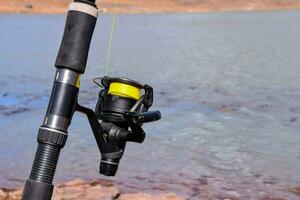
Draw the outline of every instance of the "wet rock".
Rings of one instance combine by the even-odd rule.
[[[25,7],[27,9],[33,9],[33,5],[31,4],[26,4]]]
[[[21,190],[17,190],[7,189],[3,188],[5,189],[0,189],[0,200],[19,200],[21,196],[21,192],[22,192]]]
[[[215,197],[212,199],[219,200],[241,200],[239,198],[233,197],[219,196]]]
[[[9,196],[9,200],[19,200],[22,194],[22,190],[16,190],[12,192],[11,192]]]
[[[183,200],[183,199],[179,197],[174,194],[167,194],[152,196],[148,194],[140,193],[136,194],[125,194],[120,196],[117,200]]]
[[[62,200],[60,199],[69,200],[113,200],[111,199],[120,200],[179,200],[183,199],[173,194],[151,195],[142,193],[134,194],[121,194],[116,187],[108,183],[102,184],[102,181],[96,181],[86,182],[80,179],[75,180],[58,185],[55,187],[53,195],[52,200]],[[22,193],[22,189],[11,190],[7,189],[0,189],[0,200],[20,200]]]
[[[11,109],[6,110],[6,112],[2,113],[6,116],[9,116],[15,114],[26,112],[30,111],[30,109],[28,108],[15,108]]]
[[[238,110],[239,108],[240,110],[241,104],[236,103],[232,103],[232,104],[225,105],[221,105],[217,110],[221,112],[234,112]]]
[[[0,81],[0,86],[6,86],[8,84],[6,82]]]
[[[296,106],[298,107],[292,107],[288,109],[293,113],[300,113],[300,106]]]
[[[66,200],[77,199],[84,199],[91,200],[95,199],[104,200],[110,200],[116,197],[119,193],[119,192],[116,187],[112,186],[103,186],[99,184],[92,184],[92,182],[86,182],[80,179],[76,179],[76,180],[71,181],[61,185],[57,186],[54,191],[53,200],[58,200],[62,199]]]
[[[260,199],[263,200],[285,200],[287,199],[273,197],[271,196],[267,196]]]
[[[296,122],[298,118],[296,117],[291,117],[290,120],[290,122]]]
[[[24,179],[16,177],[8,177],[7,180],[10,181],[22,183],[24,182]]]
[[[195,86],[190,86],[189,89],[194,90],[198,88]]]
[[[289,193],[290,192],[300,197],[300,187],[296,187],[289,189]]]
[[[261,104],[256,107],[255,110],[260,111],[268,111],[268,110],[270,107],[270,105],[266,103],[265,104]]]
[[[166,92],[162,91],[158,92],[159,94],[164,96],[165,94],[166,96]]]
[[[265,184],[272,185],[276,184],[276,181],[272,180],[264,180],[263,183]]]
[[[8,196],[8,192],[3,189],[0,189],[0,199],[4,199],[2,200],[6,199],[10,198]]]

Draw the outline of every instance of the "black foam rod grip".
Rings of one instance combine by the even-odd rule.
[[[82,2],[75,2],[70,4],[70,7],[67,16],[65,28],[61,44],[55,64],[56,67],[61,67],[68,68],[72,70],[82,74],[84,73],[87,61],[90,44],[94,30],[97,19],[98,14],[98,10],[95,6]]]

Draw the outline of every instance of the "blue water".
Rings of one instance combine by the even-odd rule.
[[[300,12],[296,11],[275,12],[227,13],[118,15],[116,30],[114,36],[111,62],[109,76],[125,76],[152,85],[155,89],[155,102],[152,109],[160,109],[164,116],[161,121],[144,126],[148,136],[143,144],[129,144],[116,177],[109,179],[125,192],[143,191],[153,193],[174,192],[191,199],[207,199],[208,195],[215,199],[261,199],[269,197],[288,199],[300,199],[297,195],[290,192],[291,188],[300,187],[300,104],[300,62],[299,58]],[[65,15],[11,15],[1,14],[0,20],[0,187],[11,187],[20,186],[29,174],[36,145],[36,135],[46,109],[55,70],[53,66],[64,26]],[[75,178],[96,179],[105,177],[98,175],[99,154],[89,126],[84,116],[76,114],[71,126],[67,143],[61,154],[55,179],[56,183]],[[104,15],[99,19],[92,43],[87,70],[81,81],[80,102],[91,107],[95,105],[99,89],[92,83],[91,78],[104,75],[104,59],[107,46],[111,20],[111,15]]]

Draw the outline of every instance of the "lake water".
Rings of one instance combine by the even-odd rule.
[[[106,179],[112,181],[124,192],[133,192],[140,191],[154,193],[174,192],[190,199],[222,199],[226,198],[239,199],[300,199],[294,192],[300,187],[300,40],[300,11],[282,11],[278,12],[171,14],[118,15],[113,45],[109,76],[125,76],[153,86],[155,90],[155,101],[153,109],[159,109],[163,115],[162,121],[145,125],[147,137],[143,145],[130,143],[121,162],[117,176],[113,178],[106,178],[98,174],[100,156],[90,128],[84,116],[76,114],[69,130],[69,137],[60,158],[55,179],[56,183],[76,178],[93,179]],[[0,20],[0,187],[19,187],[29,175],[36,145],[36,135],[45,113],[55,71],[54,63],[64,28],[65,15],[15,15],[1,14]],[[99,90],[92,82],[91,78],[104,75],[104,61],[111,21],[111,15],[100,16],[94,35],[87,70],[82,79],[80,103],[94,108]]]

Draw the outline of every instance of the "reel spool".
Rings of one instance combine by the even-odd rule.
[[[98,119],[105,121],[117,123],[123,123],[128,121],[128,115],[132,115],[140,113],[147,112],[151,106],[153,102],[153,90],[151,86],[147,85],[143,85],[133,80],[127,78],[109,77],[105,76],[105,77],[93,79],[98,86],[105,88],[99,92],[99,99],[95,111]],[[96,81],[97,79],[101,79],[101,85]],[[142,90],[144,90],[144,94],[142,94]],[[156,121],[152,119],[151,121]]]

